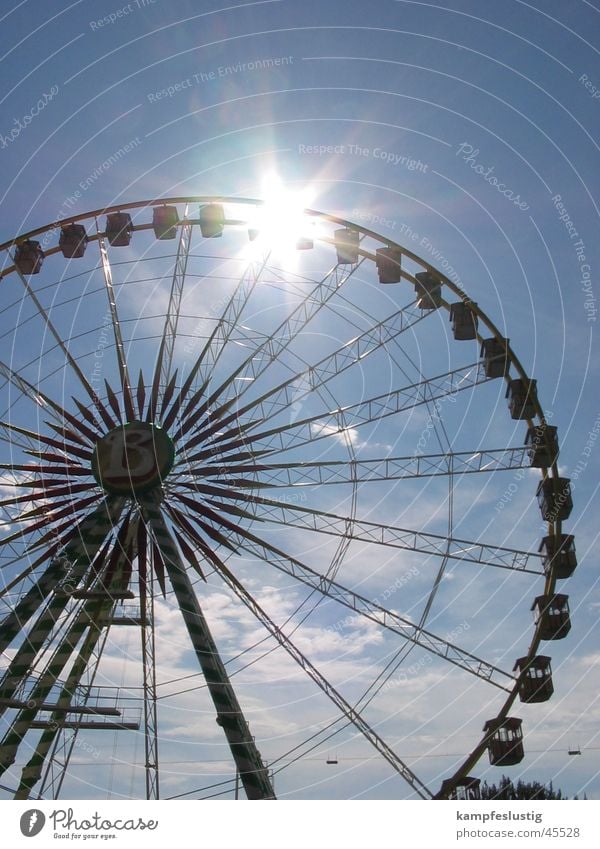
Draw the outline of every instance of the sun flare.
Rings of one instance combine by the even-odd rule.
[[[252,219],[249,223],[250,249],[252,253],[268,251],[281,262],[293,267],[296,263],[299,251],[312,248],[315,235],[315,223],[305,211],[314,199],[314,191],[309,187],[305,187],[300,190],[293,190],[285,186],[278,176],[271,174],[264,178],[261,193],[264,202],[256,209]]]

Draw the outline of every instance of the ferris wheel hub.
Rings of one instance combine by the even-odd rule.
[[[146,422],[132,421],[111,430],[97,442],[93,454],[91,466],[93,475],[100,486],[107,492],[123,495],[138,495],[160,486],[173,466],[175,454],[174,442],[160,426]]]

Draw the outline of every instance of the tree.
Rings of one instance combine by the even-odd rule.
[[[565,800],[561,790],[555,791],[551,780],[548,786],[536,781],[530,782],[518,781],[516,785],[507,777],[503,775],[500,780],[498,785],[494,784],[488,785],[487,781],[483,782],[480,789],[482,800]]]

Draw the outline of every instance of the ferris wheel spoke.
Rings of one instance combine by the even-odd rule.
[[[290,313],[271,335],[266,337],[262,343],[253,345],[252,352],[248,357],[211,396],[204,407],[195,414],[199,415],[218,399],[222,398],[219,408],[210,412],[212,418],[224,413],[235,400],[239,401],[256,381],[281,355],[306,328],[310,322],[330,301],[347,281],[360,267],[364,261],[361,257],[358,263],[347,266],[335,265]],[[181,434],[187,433],[194,421],[189,419],[189,412],[187,422],[183,421]],[[245,388],[232,390],[236,381],[246,383]]]
[[[3,508],[20,504],[32,502],[38,500],[46,499],[50,496],[58,498],[62,498],[66,496],[89,491],[93,486],[89,483],[83,483],[77,484],[69,482],[59,487],[42,488],[35,492],[30,492],[24,495],[15,496],[10,498],[1,500],[0,505]],[[15,486],[23,486],[25,482],[20,482]],[[4,482],[2,486],[8,486]]]
[[[173,526],[179,528],[178,541],[182,533],[192,545],[198,547],[204,552],[206,547],[206,543],[198,533],[187,516],[172,503],[168,503],[165,507],[166,511],[173,523]],[[202,579],[206,582],[206,577],[198,559],[192,548],[192,555],[189,559],[190,563]],[[186,550],[182,549],[184,555],[187,556]]]
[[[26,510],[17,515],[11,517],[11,523],[18,524],[30,522],[43,514],[45,525],[36,524],[23,529],[22,532],[29,534],[31,531],[38,530],[46,525],[54,524],[60,520],[68,516],[74,516],[75,514],[85,510],[94,503],[98,501],[100,497],[98,493],[94,493],[93,495],[86,498],[79,498],[71,500],[65,499],[64,501],[56,503],[56,507],[61,509],[50,509],[45,505],[38,506],[31,510]]]
[[[188,542],[185,537],[184,532],[178,530],[174,526],[173,533],[177,544],[185,559],[200,576],[206,582],[206,578],[198,557],[195,550]]]
[[[52,474],[66,474],[76,476],[90,476],[90,471],[80,466],[72,466],[67,464],[56,466],[24,464],[0,464],[0,469],[24,472]]]
[[[152,384],[151,402],[149,406],[149,414],[152,420],[156,417],[160,387],[166,388],[170,383],[175,344],[186,276],[192,235],[192,225],[188,219],[189,207],[186,203],[183,220],[179,224],[179,233],[177,251],[174,265],[168,305],[156,362]],[[140,397],[145,398],[145,391],[140,392],[139,381],[137,397],[140,416],[142,415],[144,399],[140,401]],[[164,409],[165,404],[164,396],[160,410]]]
[[[81,447],[85,449],[89,449],[89,439],[64,426],[59,426],[51,422],[45,422],[46,425],[56,433],[62,437],[63,442],[61,443],[66,449],[69,443],[74,443],[74,447]],[[93,442],[97,437],[93,436]]]
[[[123,424],[123,417],[117,395],[112,389],[107,380],[105,378],[104,383],[108,404],[114,415],[116,420],[119,424]]]
[[[63,453],[61,454],[46,450],[32,449],[27,449],[24,453],[40,462],[40,471],[43,471],[47,466],[41,464],[61,464],[64,470],[63,473],[68,475],[72,469],[76,472],[82,468],[80,463],[79,458],[70,457]],[[89,459],[91,462],[92,454],[90,451]]]
[[[408,351],[403,348],[399,348],[403,360],[414,370],[414,374],[411,378],[405,367],[399,361],[391,345],[387,353],[399,373],[408,380],[413,378],[417,376],[422,378],[424,376],[418,362]],[[347,297],[343,293],[339,293],[338,296],[340,302],[345,305],[347,312],[352,313],[355,309],[355,304]],[[377,318],[363,305],[361,305],[361,316],[365,319],[369,320],[373,324],[377,323]],[[345,321],[356,328],[360,332],[361,326],[357,321],[353,321],[349,315],[345,314]],[[335,317],[336,311],[328,304],[328,309]]]
[[[116,533],[110,552],[97,562],[102,570],[98,578],[98,583],[101,589],[111,586],[117,579],[127,586],[131,577],[135,542],[137,534],[137,524],[138,520],[131,509],[125,515]],[[95,572],[100,571],[96,567]]]
[[[428,651],[503,690],[510,692],[507,682],[514,682],[513,676],[499,668],[453,644],[374,602],[358,594],[310,568],[297,559],[245,529],[212,511],[203,505],[201,509],[209,521],[217,522],[226,530],[229,544],[236,544],[238,552],[244,551],[275,567],[279,570],[351,609],[356,613],[395,633],[405,639],[420,646]],[[194,511],[194,501],[180,496],[179,499]]]
[[[201,527],[206,532],[219,544],[224,546],[235,552],[237,550],[236,546],[232,544],[227,534],[223,533],[220,529],[214,526],[221,524],[228,532],[233,526],[225,518],[220,516],[209,504],[207,500],[198,501],[181,493],[175,493],[173,497],[177,501],[191,510],[194,515],[194,520],[199,523],[202,521]],[[245,512],[240,509],[237,515],[242,516]],[[207,520],[214,523],[213,526],[201,520]],[[246,518],[253,518],[251,515]]]
[[[11,452],[16,448],[18,448],[24,452],[32,448],[37,447],[38,443],[34,442],[27,437],[21,438],[16,435],[16,431],[10,431],[5,422],[0,422],[0,442],[4,444]]]
[[[183,512],[170,504],[166,511],[169,517],[179,525],[183,533],[197,548],[199,553],[203,555],[209,565],[214,567],[216,555],[214,549],[196,530]],[[200,565],[198,559],[195,555],[190,563],[202,580],[206,581],[205,571]],[[201,529],[208,527],[207,523],[202,522],[198,517],[193,517]],[[214,539],[211,535],[207,534],[208,539]]]
[[[65,442],[53,438],[45,434],[29,430],[29,429],[7,422],[0,422],[0,426],[8,430],[12,433],[17,433],[26,436],[30,442],[45,446],[48,448],[54,448],[62,452],[84,460],[88,462],[92,460],[92,452],[88,447],[84,447],[80,444],[74,445],[70,445]],[[33,456],[41,456],[33,451],[28,451]],[[60,459],[64,461],[64,456],[58,455]],[[57,455],[51,455],[55,458]]]
[[[180,461],[188,464],[200,461],[215,461],[216,456],[223,456],[234,450],[237,454],[240,448],[249,449],[254,443],[258,443],[257,450],[273,455],[326,438],[338,438],[347,431],[417,407],[431,401],[454,395],[490,380],[481,370],[478,362],[393,391],[323,414],[318,414],[253,434],[246,433],[243,424],[232,430],[220,435],[204,446],[203,450],[184,457]],[[182,448],[182,452],[189,450],[189,443]],[[241,434],[238,439],[232,438],[234,433]]]
[[[0,361],[0,374],[16,389],[25,397],[32,401],[39,409],[50,413],[51,415],[56,416],[60,424],[64,424],[64,418],[62,414],[62,408],[53,402],[42,392],[30,383],[4,362]]]
[[[211,422],[209,426],[203,429],[186,444],[188,449],[208,439],[217,431],[238,420],[248,412],[256,410],[256,423],[264,424],[283,410],[287,409],[338,376],[377,351],[422,320],[426,314],[410,305],[401,309],[361,334],[312,366],[297,374],[225,417],[221,419],[222,410],[218,408],[214,410],[210,409],[213,399],[212,395],[206,402]]]
[[[227,339],[240,335],[251,344],[252,354],[239,366],[233,370],[227,379],[212,395],[216,396],[241,380],[245,380],[245,372],[250,368],[254,358],[261,359],[261,353],[273,342],[272,337],[261,334],[257,338],[256,333],[242,327],[238,322],[240,311],[236,314],[228,314],[227,309],[213,333],[214,336],[221,328],[221,334],[226,334]],[[208,374],[199,389],[186,402],[177,433],[178,438],[184,436],[195,424],[198,418],[206,408],[206,393],[209,386]],[[264,269],[269,255],[267,255],[260,269],[260,274]],[[285,322],[279,328],[284,334]],[[212,335],[206,346],[210,346]],[[179,404],[175,412],[179,411],[181,404]],[[169,421],[174,420],[172,414]],[[229,404],[234,402],[230,399]]]
[[[72,501],[67,506],[55,511],[47,511],[45,505],[26,512],[17,517],[11,517],[10,524],[18,524],[22,522],[30,522],[27,526],[19,529],[8,536],[0,539],[0,545],[5,545],[45,529],[57,523],[68,516],[69,520],[68,526],[73,520],[79,511],[87,508],[99,499],[99,495],[95,494],[87,499]],[[49,532],[53,535],[59,534],[58,528],[66,527],[62,525],[54,528]],[[44,513],[43,518],[37,521],[30,521],[40,514]]]
[[[298,665],[303,669],[319,688],[376,750],[422,799],[429,799],[433,796],[426,786],[367,722],[357,710],[351,705],[283,632],[225,565],[221,563],[218,568],[219,573],[228,586]]]
[[[98,438],[98,434],[85,426],[78,419],[16,372],[0,360],[0,374],[26,397],[38,407],[54,417],[58,424],[48,423],[58,433],[69,433],[65,426],[67,422],[92,443]]]
[[[105,237],[101,232],[97,219],[96,220],[97,238],[103,274],[115,343],[115,348],[120,380],[120,389],[122,393],[125,411],[128,421],[134,420],[134,412],[131,385],[128,372],[126,354],[121,331],[112,276],[112,272]]]
[[[176,368],[170,380],[166,385],[164,389],[160,405],[159,415],[159,419],[161,419],[164,411],[171,401],[177,386],[178,376],[178,371]]]
[[[89,382],[78,364],[70,352],[62,337],[57,331],[48,314],[40,302],[35,293],[24,276],[17,267],[16,272],[22,283],[25,289],[35,306],[37,311],[65,357],[71,369],[77,377],[82,387],[92,402],[107,427],[111,428],[115,426],[115,423]]]
[[[73,400],[80,414],[81,418],[86,420],[90,425],[96,429],[96,432],[92,431],[84,425],[82,421],[75,418],[74,416],[67,419],[70,423],[78,422],[78,429],[94,443],[97,441],[102,432],[102,430],[92,411],[77,399],[73,396]]]
[[[64,548],[67,545],[75,538],[77,531],[73,524],[73,517],[69,517],[67,521],[62,524],[52,528],[35,541],[29,543],[24,552],[25,555],[29,555],[42,549],[46,549],[49,546],[53,546],[56,542],[58,545],[57,550]]]
[[[230,515],[254,521],[262,521],[257,515],[256,503],[251,499],[245,499],[243,495],[230,491],[213,488],[209,490],[199,490],[193,489],[205,496],[213,496],[204,498],[202,505],[197,505],[195,501],[181,494],[176,495],[175,499],[185,505],[198,515],[218,521],[218,514],[214,510],[219,510]],[[242,501],[248,505],[248,509],[232,504],[230,500]],[[219,496],[218,501],[214,496]]]
[[[251,297],[260,279],[266,268],[271,252],[267,250],[260,258],[250,261],[243,272],[237,287],[223,311],[216,326],[211,334],[198,358],[198,365],[197,376],[201,385],[208,387],[213,377],[214,370],[224,351],[226,343],[230,340]],[[188,415],[185,408],[182,416]]]
[[[64,479],[54,478],[36,478],[33,480],[18,480],[17,482],[3,483],[3,486],[14,489],[37,490],[22,496],[18,496],[13,499],[6,500],[7,505],[11,501],[16,504],[48,498],[60,498],[64,500],[64,496],[89,491],[95,487],[94,483],[88,481],[80,483],[75,483],[69,478]]]
[[[187,417],[209,386],[212,372],[223,352],[225,347],[259,280],[268,260],[268,253],[259,261],[249,263],[239,281],[223,312],[200,353],[175,400],[166,414],[163,423],[165,430],[173,425],[182,409],[182,419]],[[190,400],[188,396],[194,381],[199,381],[200,389],[195,392]],[[179,438],[179,430],[175,437]]]
[[[66,503],[64,496],[96,488],[95,482],[89,481],[81,481],[81,477],[90,477],[89,472],[85,475],[79,474],[77,469],[73,468],[73,479],[71,475],[71,468],[54,467],[55,471],[48,471],[51,467],[32,467],[21,465],[20,469],[16,463],[6,467],[15,477],[12,481],[3,482],[3,486],[17,492],[27,492],[27,495],[21,496],[17,495],[6,501],[7,504],[11,502],[17,503],[37,500],[46,496],[61,499],[60,503]],[[37,476],[30,479],[26,479],[16,476],[15,472],[24,472],[28,475],[33,474]],[[44,477],[42,471],[49,474],[64,475],[64,477]]]
[[[145,408],[146,392],[142,369],[140,369],[138,377],[138,381],[136,391],[136,398],[138,410],[138,414],[141,420],[142,416],[143,418]]]
[[[355,493],[353,491],[349,515],[343,517],[343,532],[338,533],[331,531],[330,535],[335,537],[340,541],[325,575],[327,579],[335,578],[341,566],[352,541],[355,537],[354,533],[356,505]],[[257,502],[261,504],[261,499],[253,499],[237,498],[234,492],[234,499],[243,501],[247,504],[249,509],[242,508],[227,501],[217,500],[210,498],[206,499],[207,504],[229,515],[233,515],[238,519],[245,519],[255,522],[275,522],[270,514],[263,516],[258,513]],[[305,528],[307,524],[297,522],[295,526]],[[231,498],[230,494],[226,493],[220,497]],[[209,518],[218,519],[218,513]],[[313,526],[310,530],[318,530]],[[294,526],[294,523],[290,522],[290,526]],[[275,505],[279,502],[271,502]]]
[[[261,418],[238,424],[228,432],[221,433],[207,443],[206,456],[214,455],[217,450],[224,451],[251,443],[257,440],[267,439],[267,450],[271,453],[276,453],[324,438],[331,437],[337,438],[349,430],[416,407],[471,387],[488,379],[480,377],[477,363],[469,366],[388,392],[357,403],[300,419],[257,433],[248,432],[263,422]],[[233,442],[227,442],[235,433],[241,437]],[[280,437],[278,445],[273,449],[273,437]],[[188,463],[196,459],[195,455],[188,458]]]
[[[213,487],[196,489],[197,484],[190,484],[189,489],[200,492],[211,507],[251,520],[302,528],[343,538],[394,548],[521,572],[534,575],[544,575],[542,564],[543,555],[539,553],[425,532],[328,512],[258,496],[242,491]],[[228,499],[248,504],[248,509],[233,508],[227,504]]]
[[[370,460],[334,461],[282,463],[227,464],[227,475],[248,475],[235,480],[236,485],[276,488],[298,488],[304,486],[367,482],[438,476],[457,476],[470,473],[489,473],[501,470],[511,470],[531,467],[526,447],[516,447],[435,454],[415,454],[402,457],[386,457]],[[223,467],[218,465],[203,465],[197,469],[190,468],[180,474],[179,483],[184,477],[205,478],[215,483],[228,483],[219,479],[223,473]]]

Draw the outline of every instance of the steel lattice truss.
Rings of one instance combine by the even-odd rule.
[[[89,272],[93,314],[105,310],[104,322],[76,331],[65,321],[77,297],[68,297],[63,278],[45,288],[22,262],[24,237],[5,246],[4,288],[15,280],[21,295],[7,294],[6,312],[21,300],[26,322],[36,322],[43,334],[39,356],[32,356],[16,323],[12,356],[0,360],[4,397],[0,425],[3,517],[0,712],[6,725],[0,740],[0,774],[10,775],[15,798],[57,797],[80,749],[82,732],[143,730],[145,797],[161,796],[160,605],[167,599],[179,610],[193,654],[248,799],[276,798],[271,776],[202,608],[217,580],[265,630],[266,638],[298,665],[339,714],[338,732],[348,723],[419,798],[435,795],[369,719],[368,706],[413,650],[501,696],[496,718],[505,719],[519,691],[520,677],[428,624],[450,573],[486,583],[498,568],[515,583],[537,579],[544,594],[553,593],[557,576],[537,551],[457,532],[455,494],[470,481],[499,497],[511,475],[532,465],[531,447],[500,428],[491,446],[454,444],[479,394],[495,404],[493,386],[527,375],[490,320],[443,275],[400,245],[403,267],[381,300],[371,279],[384,240],[352,224],[310,212],[306,216],[321,227],[314,239],[328,263],[323,272],[286,272],[273,245],[259,243],[250,258],[235,253],[226,236],[248,229],[245,201],[208,199],[172,199],[186,207],[159,230],[156,209],[177,209],[159,201],[128,206],[135,218],[153,209],[157,239],[176,238],[175,257],[150,256],[150,277],[167,306],[154,312],[151,293],[132,317],[126,301],[142,292],[146,279],[125,276],[114,255],[123,231],[101,220],[99,211],[79,218],[93,221],[100,260]],[[330,680],[293,637],[305,621],[315,622],[332,607],[381,633],[392,658],[358,699]],[[507,367],[497,373],[468,346],[457,345],[463,358],[437,358],[427,371],[419,351],[437,337],[439,316],[457,296],[472,310],[476,345],[489,336],[503,346]],[[399,587],[436,564],[418,616],[404,604],[405,588],[387,605],[343,575],[349,559],[355,574],[368,575],[372,553],[399,563]],[[140,634],[141,696],[129,706],[119,705],[100,684],[104,660],[125,633]],[[448,518],[445,530],[374,518],[371,497],[396,501],[406,491],[415,505],[434,497]],[[306,595],[287,622],[278,622],[256,595],[256,581],[272,582],[279,576]],[[450,781],[450,790],[465,777],[489,743],[483,736]],[[418,280],[427,271],[442,293],[424,300]],[[350,259],[337,244],[349,230],[357,234]],[[541,479],[559,481],[555,458],[540,469]],[[522,654],[534,659],[542,635],[537,628]],[[526,426],[546,424],[536,398]],[[548,534],[561,534],[560,516],[551,518]],[[427,435],[428,451],[414,450],[420,432]],[[151,228],[145,221],[128,224],[128,233]],[[382,432],[390,444],[383,447],[372,435]],[[309,751],[310,737],[291,751]],[[199,302],[204,313],[187,314]],[[201,200],[199,219],[190,211]],[[55,247],[43,259],[51,266]],[[413,422],[410,440],[401,434]]]

